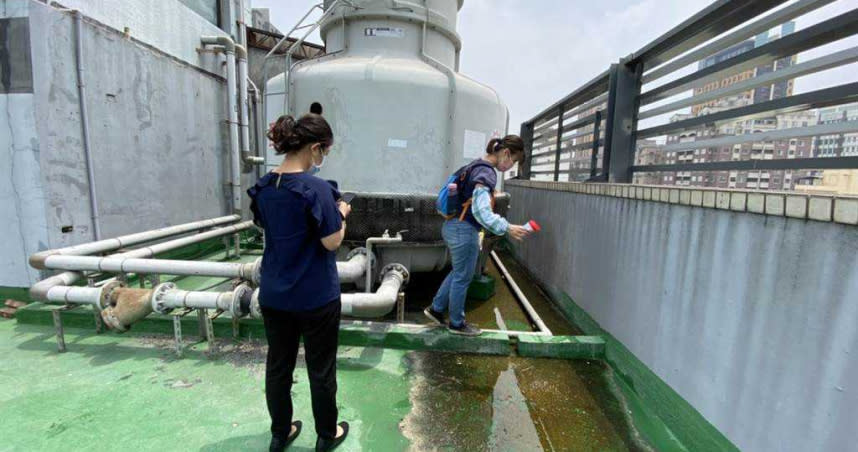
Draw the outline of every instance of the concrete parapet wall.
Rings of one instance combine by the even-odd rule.
[[[627,185],[508,181],[506,189],[513,196],[509,216],[514,223],[537,218],[544,230],[521,245],[516,253],[544,283],[563,291],[742,450],[850,450],[856,442],[858,351],[858,236],[858,200],[845,198],[738,191],[717,191]]]

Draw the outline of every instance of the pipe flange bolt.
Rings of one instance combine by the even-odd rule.
[[[403,281],[403,285],[405,285],[409,282],[410,274],[408,270],[404,265],[397,263],[391,263],[382,268],[381,273],[380,271],[379,281],[382,281],[385,275],[390,272],[394,272],[400,275]]]
[[[103,310],[110,306],[110,299],[112,294],[115,289],[120,288],[125,286],[125,284],[119,281],[112,281],[101,287],[96,305],[99,310]]]
[[[242,317],[248,314],[250,310],[250,301],[254,292],[250,286],[246,284],[240,284],[233,291],[233,298],[231,302],[230,312],[233,317],[237,318]]]
[[[151,305],[153,310],[159,314],[167,314],[172,311],[172,308],[165,306],[164,303],[165,297],[168,292],[176,289],[176,284],[170,282],[160,284],[153,289],[151,299]]]

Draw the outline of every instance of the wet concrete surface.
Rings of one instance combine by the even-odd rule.
[[[403,434],[412,442],[411,450],[469,450],[624,451],[652,450],[640,438],[630,425],[624,407],[611,390],[606,365],[597,361],[575,361],[476,356],[421,352],[411,352],[405,358],[413,380],[410,397],[412,408],[402,423]]]
[[[495,279],[495,295],[488,300],[483,301],[470,299],[466,301],[466,320],[482,328],[499,329],[494,310],[498,309],[508,329],[516,331],[532,331],[536,329],[493,261],[489,259],[486,266],[486,273]],[[546,325],[554,335],[578,335],[583,333],[567,321],[551,302],[549,297],[529,277],[524,269],[507,254],[498,249],[498,254],[508,271]],[[414,275],[406,290],[406,322],[424,324],[428,322],[422,313],[423,309],[431,304],[434,296],[447,273],[419,273]],[[385,320],[395,322],[395,314],[391,313]]]

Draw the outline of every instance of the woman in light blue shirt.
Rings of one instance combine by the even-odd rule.
[[[518,225],[513,225],[492,210],[494,193],[497,180],[496,170],[502,173],[512,168],[516,162],[523,163],[525,155],[523,139],[516,135],[507,135],[506,137],[493,139],[489,141],[485,155],[460,169],[459,174],[464,174],[464,179],[458,183],[458,198],[464,202],[461,208],[462,215],[448,220],[443,225],[442,234],[452,256],[452,268],[439,289],[431,305],[424,310],[424,314],[434,323],[440,326],[444,324],[444,313],[449,311],[450,320],[447,328],[451,333],[472,336],[478,335],[482,332],[476,327],[465,322],[464,307],[468,289],[474,274],[479,254],[479,230],[484,229],[489,233],[500,236],[508,236],[516,240],[521,240],[529,234],[528,230]]]

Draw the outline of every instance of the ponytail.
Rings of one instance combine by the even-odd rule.
[[[493,138],[487,143],[486,154],[494,154],[498,152],[502,149],[508,149],[515,160],[520,161],[524,161],[524,141],[517,135],[508,135],[502,138]]]
[[[290,114],[279,117],[267,134],[268,139],[272,142],[277,154],[297,152],[308,144],[319,143],[328,148],[333,142],[333,134],[330,126],[324,118],[317,114],[310,113],[303,116],[296,121]]]

